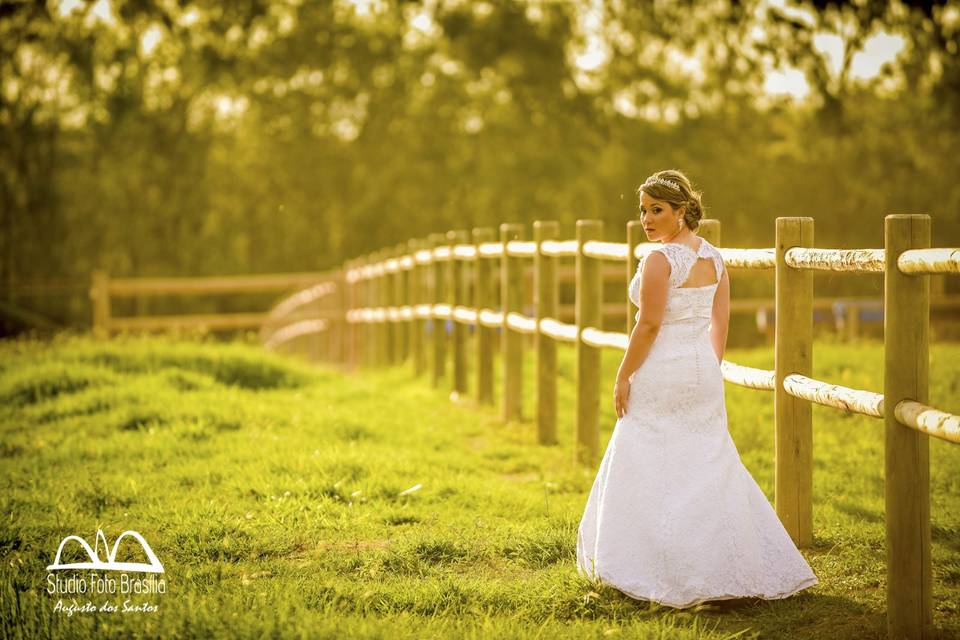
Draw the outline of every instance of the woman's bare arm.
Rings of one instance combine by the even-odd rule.
[[[671,268],[665,256],[660,252],[654,251],[646,258],[641,276],[640,305],[639,318],[631,334],[629,343],[618,372],[617,378],[625,380],[643,363],[659,331],[664,316],[668,287],[668,280]]]
[[[711,342],[719,362],[722,363],[728,334],[730,307],[730,285],[727,270],[725,265],[714,298],[711,317]]]

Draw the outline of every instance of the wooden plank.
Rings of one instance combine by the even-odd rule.
[[[793,247],[810,247],[813,243],[813,219],[808,217],[781,217],[776,219],[776,273],[775,379],[774,398],[775,426],[775,495],[776,511],[784,526],[797,546],[806,547],[812,543],[812,408],[809,401],[789,395],[783,385],[784,378],[792,373],[812,377],[813,321],[813,271],[790,267],[785,260],[785,252]]]
[[[603,222],[599,220],[578,220],[576,224],[577,239],[580,247],[576,259],[577,278],[576,295],[576,321],[579,337],[576,344],[577,377],[576,438],[574,452],[574,462],[593,467],[599,462],[599,398],[601,366],[601,349],[584,343],[581,332],[588,327],[602,329],[600,311],[603,291],[601,279],[599,259],[586,257],[582,250],[583,244],[590,240],[602,239]]]
[[[344,318],[344,329],[346,333],[345,362],[346,370],[352,372],[356,372],[357,362],[357,350],[358,332],[360,328],[356,323],[348,322]],[[357,296],[359,283],[347,278],[346,274],[357,266],[357,259],[351,259],[346,262],[344,266],[344,277],[345,289],[344,312],[347,313],[358,307]]]
[[[374,278],[373,294],[374,298],[374,307],[381,311],[385,310],[388,304],[388,288],[386,280],[387,274],[382,268],[382,263],[389,257],[387,249],[380,249],[373,255],[373,262],[381,266]],[[374,322],[376,348],[374,366],[381,367],[389,362],[389,330],[391,323],[387,320]]]
[[[414,315],[409,322],[409,348],[411,353],[414,376],[418,377],[425,372],[424,339],[424,321]],[[422,302],[422,286],[424,265],[414,262],[412,268],[407,271],[408,276],[406,292],[407,296],[405,304],[415,306]],[[408,253],[414,255],[421,247],[421,239],[410,239],[408,243]]]
[[[394,365],[398,363],[399,357],[399,324],[394,320],[390,319],[389,310],[397,305],[397,283],[398,271],[385,271],[380,277],[380,281],[383,288],[381,305],[388,311],[387,321],[383,325],[385,340],[385,364]],[[383,248],[383,259],[387,260],[398,257],[396,247]]]
[[[403,319],[396,321],[397,347],[397,364],[405,363],[410,354],[410,324],[408,320]],[[395,273],[395,283],[396,289],[394,303],[398,308],[408,304],[408,296],[407,289],[409,285],[409,278],[410,270],[402,268]],[[395,247],[395,255],[401,257],[407,254],[407,243],[398,243]]]
[[[97,270],[93,271],[90,293],[93,314],[92,323],[94,336],[102,337],[109,334],[111,327],[111,307],[109,275],[106,270]]]
[[[503,313],[503,322],[501,333],[503,368],[503,391],[502,417],[503,421],[522,420],[522,400],[523,378],[522,374],[523,342],[523,334],[509,328],[506,316],[511,312],[523,312],[523,283],[521,271],[525,258],[505,255],[501,257],[501,309]],[[515,240],[524,240],[524,226],[520,224],[502,223],[500,227],[500,240],[506,248],[508,242]]]
[[[330,279],[332,271],[299,273],[225,276],[168,278],[119,278],[110,280],[109,291],[112,296],[125,297],[144,295],[179,294],[239,293],[298,288],[304,288]]]
[[[453,367],[453,375],[452,388],[460,397],[467,392],[467,326],[461,322],[453,322],[452,335]],[[467,302],[464,278],[464,269],[465,261],[460,259],[449,260],[448,267],[450,292],[448,298],[453,309],[457,306],[465,306]],[[466,244],[470,238],[466,230],[455,230],[448,232],[448,240],[453,245]]]
[[[602,261],[600,268],[601,280],[605,283],[625,281],[625,270],[623,264],[617,264],[612,261]],[[559,264],[557,270],[558,282],[562,285],[569,285],[575,282],[576,278],[575,265],[565,264]],[[732,266],[728,266],[728,271],[741,270],[755,274],[765,274],[770,272],[764,268],[751,268]],[[524,270],[524,281],[533,282],[533,269],[531,265]]]
[[[933,638],[932,613],[932,577],[929,490],[929,435],[899,423],[894,409],[904,398],[928,404],[929,320],[929,276],[904,274],[898,269],[897,260],[905,250],[930,247],[931,219],[926,215],[888,215],[885,219],[885,247],[886,251],[884,340],[885,362],[884,388],[885,408],[885,484],[887,575],[887,638]]]
[[[446,335],[445,320],[441,318],[430,318],[428,322],[431,328],[431,342],[433,349],[433,361],[431,381],[433,387],[437,388],[445,374],[446,344]],[[429,300],[429,304],[438,304],[445,301],[446,295],[444,277],[444,266],[442,261],[434,261],[429,266],[431,278],[431,284]],[[445,236],[441,233],[431,233],[428,238],[429,244],[428,249],[432,250],[445,244]]]
[[[557,383],[558,373],[556,340],[538,330],[534,337],[537,362],[537,404],[536,409],[537,431],[537,443],[546,445],[557,443]],[[557,257],[545,255],[539,249],[534,259],[535,278],[534,297],[535,317],[539,328],[541,319],[548,317],[555,317],[558,299],[558,285],[556,277],[556,269]],[[560,231],[559,222],[539,220],[534,222],[534,239],[539,246],[542,241],[558,239]]]
[[[897,418],[901,423],[930,435],[953,443],[960,444],[960,415],[952,414],[912,400],[903,400],[897,404],[894,411]]]
[[[363,366],[368,367],[376,366],[377,341],[377,329],[376,322],[368,321],[363,323],[363,329],[361,333],[361,361]],[[375,289],[376,285],[375,278],[369,277],[360,281],[361,287],[361,297],[363,301],[362,308],[373,309],[376,305]],[[371,268],[375,260],[375,252],[370,252],[360,257],[360,269],[365,270]]]
[[[110,323],[110,330],[114,332],[118,331],[161,330],[180,328],[238,329],[259,327],[268,315],[264,313],[234,313],[230,314],[207,314],[150,316],[113,318]]]
[[[473,309],[493,308],[495,304],[495,281],[491,258],[481,256],[479,250],[481,244],[494,242],[495,234],[493,228],[474,228],[472,232],[472,239],[478,251],[474,270]],[[476,399],[478,404],[494,405],[493,382],[493,359],[496,333],[495,329],[478,322],[476,330],[476,376],[477,380],[476,391]]]

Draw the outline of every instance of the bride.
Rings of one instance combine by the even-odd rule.
[[[640,309],[614,387],[614,403],[618,418],[589,495],[577,533],[577,572],[635,598],[680,608],[706,601],[751,597],[778,600],[819,582],[741,459],[727,428],[723,378],[720,366],[725,348],[729,317],[729,278],[718,250],[694,232],[702,215],[700,192],[694,192],[686,175],[673,169],[653,174],[639,189],[641,218],[648,239],[662,243],[644,257],[627,289],[630,300]]]

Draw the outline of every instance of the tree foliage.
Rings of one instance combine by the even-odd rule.
[[[936,244],[956,246],[960,233],[957,139],[960,124],[959,3],[902,4],[898,1],[781,3],[725,0],[672,3],[636,3],[608,0],[595,6],[559,2],[365,1],[76,0],[0,2],[0,180],[3,282],[86,275],[97,266],[118,275],[191,275],[327,269],[365,252],[438,231],[556,218],[569,238],[578,218],[602,218],[610,240],[622,240],[626,221],[637,214],[636,187],[654,170],[680,167],[703,190],[708,215],[723,221],[723,245],[771,247],[774,217],[806,214],[815,217],[817,246],[882,246],[882,218],[891,212],[931,213]],[[856,76],[854,58],[876,44],[877,33],[903,39],[903,50],[869,79]],[[769,74],[793,67],[810,85],[808,98],[800,101],[768,92]],[[840,41],[839,59],[818,44]]]

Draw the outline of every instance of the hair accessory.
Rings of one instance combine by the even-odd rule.
[[[681,191],[680,186],[674,181],[667,179],[662,178],[658,176],[650,176],[645,183],[645,185],[651,182],[659,183],[672,188],[678,191]]]

